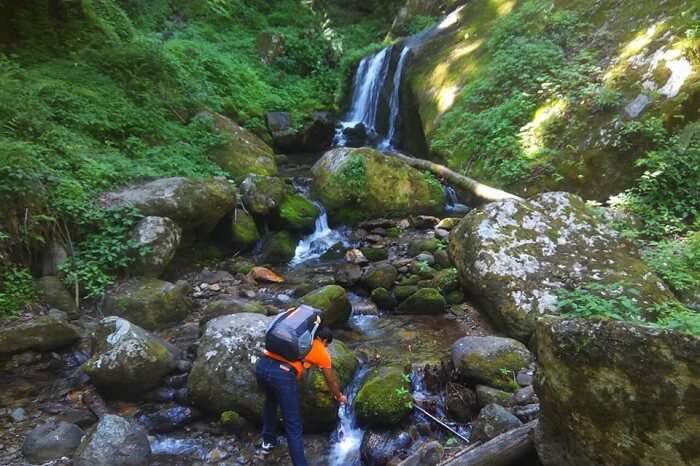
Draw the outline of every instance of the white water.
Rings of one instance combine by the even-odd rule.
[[[405,46],[402,50],[393,79],[393,86],[392,93],[389,104],[390,111],[389,122],[389,128],[386,136],[378,147],[382,150],[389,150],[393,149],[393,139],[396,133],[400,109],[400,87],[403,76],[403,72],[407,58],[411,49],[409,46]]]
[[[329,228],[327,212],[321,203],[316,203],[321,212],[315,223],[315,231],[299,242],[296,248],[294,258],[290,261],[290,266],[294,267],[313,260],[317,259],[332,247],[340,242],[344,247],[349,247],[349,243],[347,239],[346,234],[342,231]]]
[[[446,200],[445,211],[450,214],[463,215],[470,211],[471,209],[470,207],[462,203],[453,187],[445,185]]]
[[[367,366],[361,366],[356,372],[352,381],[347,389],[348,404],[339,407],[339,423],[337,428],[331,437],[331,449],[328,462],[329,466],[361,466],[360,450],[362,439],[364,435],[364,430],[359,427],[353,407],[354,400],[369,369]]]

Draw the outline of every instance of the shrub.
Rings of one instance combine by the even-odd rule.
[[[37,293],[33,281],[31,273],[25,268],[11,267],[0,274],[0,318],[17,315],[21,310],[34,301],[37,297]]]

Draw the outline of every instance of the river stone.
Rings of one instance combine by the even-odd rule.
[[[46,316],[32,318],[32,319],[10,324],[0,329],[0,354],[11,354],[26,351],[50,351],[70,345],[80,338],[77,329],[64,320]]]
[[[150,445],[146,433],[138,427],[132,425],[125,419],[119,416],[107,414],[99,421],[96,427],[86,435],[74,457],[74,466],[146,466],[150,463],[151,452]]]
[[[395,282],[398,277],[398,270],[392,265],[387,263],[371,266],[364,272],[362,279],[363,285],[371,291],[377,288],[384,288],[388,290],[393,288]]]
[[[351,287],[358,283],[362,276],[362,272],[361,267],[357,264],[347,263],[338,265],[334,270],[334,280],[340,285],[346,287]]]
[[[403,301],[397,308],[397,313],[412,314],[443,314],[446,310],[446,301],[439,291],[433,288],[420,288],[413,294]]]
[[[445,194],[441,184],[433,177],[425,174],[394,157],[388,157],[375,149],[365,148],[335,148],[326,153],[312,168],[314,190],[327,209],[333,222],[354,223],[368,219],[382,217],[398,217],[413,214],[436,214],[442,211],[445,199]]]
[[[545,466],[585,466],[603,464],[629,464],[631,458],[640,466],[700,464],[698,437],[700,430],[700,337],[669,330],[663,330],[621,321],[570,319],[547,317],[538,321],[536,334],[537,364],[535,387],[542,409],[535,440],[540,459]]]
[[[230,224],[230,234],[233,245],[239,250],[249,250],[253,248],[260,238],[260,236],[255,222],[252,216],[243,210],[238,208],[231,217]]]
[[[163,217],[148,216],[140,220],[135,226],[132,233],[132,240],[135,246],[135,263],[129,268],[133,274],[157,277],[161,275],[174,257],[181,240],[182,230],[176,223],[169,218]],[[147,248],[146,252],[141,252],[141,248]]]
[[[264,218],[277,213],[282,202],[290,190],[290,188],[283,178],[266,176],[251,174],[245,178],[240,187],[242,195],[243,202],[246,208],[252,215]]]
[[[284,229],[301,232],[310,232],[314,230],[315,222],[320,212],[319,208],[306,198],[298,194],[288,194],[281,202],[279,210],[279,221],[281,229]]]
[[[418,291],[418,287],[415,285],[399,285],[394,290],[394,295],[397,301],[401,302]]]
[[[504,406],[510,406],[512,402],[513,393],[484,385],[478,384],[475,388],[477,396],[478,406],[482,408],[489,404],[494,403]]]
[[[379,308],[387,310],[393,310],[397,306],[397,302],[395,297],[388,290],[384,288],[377,288],[372,291],[371,296],[372,301],[377,304]]]
[[[473,428],[471,437],[472,441],[487,441],[503,433],[521,426],[522,422],[502,406],[495,404],[489,404],[482,409],[473,424]]]
[[[37,288],[40,294],[42,301],[50,306],[66,313],[71,317],[77,317],[79,314],[79,310],[76,304],[75,300],[71,294],[66,288],[62,280],[55,276],[44,276],[37,281]]]
[[[434,239],[417,239],[413,240],[409,243],[408,250],[408,255],[412,257],[416,257],[422,253],[433,253],[439,250],[441,243],[439,240],[432,238]]]
[[[452,358],[453,364],[461,380],[468,382],[479,382],[497,388],[512,391],[519,389],[514,379],[516,374],[532,362],[532,355],[522,343],[513,339],[493,336],[480,337],[476,336],[466,336],[455,342],[452,348]]]
[[[101,393],[111,397],[133,399],[156,387],[164,377],[176,367],[176,348],[127,320],[117,317],[105,317],[94,331],[93,342],[93,356],[81,367]]]
[[[625,289],[639,289],[639,296],[630,295],[643,309],[674,298],[664,283],[639,259],[635,249],[607,224],[597,219],[580,197],[568,193],[551,192],[536,196],[527,201],[508,199],[490,203],[469,213],[451,233],[449,245],[450,254],[460,275],[460,281],[468,294],[475,297],[495,323],[510,336],[525,342],[533,332],[536,318],[540,315],[556,313],[558,291],[562,289],[574,289],[585,283],[622,284]]]
[[[389,465],[391,460],[410,448],[413,440],[409,433],[402,430],[393,430],[389,431],[381,430],[367,430],[364,435],[360,447],[360,454],[363,465],[374,466],[380,466]]]
[[[228,118],[215,112],[206,111],[198,114],[196,118],[211,121],[214,130],[225,138],[225,142],[213,150],[210,155],[213,161],[229,175],[235,179],[240,180],[250,173],[262,175],[277,175],[277,167],[273,151],[267,144],[250,131],[238,125]]]
[[[315,290],[303,296],[300,300],[300,304],[305,304],[322,311],[323,321],[324,325],[331,327],[341,327],[346,324],[351,314],[352,308],[345,289],[337,285],[328,285]]]
[[[105,296],[102,308],[104,315],[114,315],[122,317],[148,330],[160,329],[180,322],[188,316],[191,310],[191,305],[185,294],[189,292],[188,282],[180,281],[175,284],[154,278],[145,277],[143,278],[134,278],[118,285],[109,291]]]
[[[207,305],[199,322],[201,327],[213,319],[221,316],[240,313],[255,313],[263,315],[267,315],[267,309],[260,301],[250,301],[240,298],[229,296],[223,296],[211,302]]]
[[[444,454],[444,449],[440,442],[436,441],[432,441],[422,445],[412,454],[397,465],[398,466],[434,466],[439,464]]]
[[[399,424],[406,419],[411,411],[410,383],[401,367],[391,366],[373,369],[363,383],[355,399],[355,409],[360,422],[371,427],[391,427]]]
[[[275,265],[287,264],[294,256],[296,251],[297,241],[296,237],[286,231],[280,231],[269,235],[263,241],[262,252],[260,258],[260,263]]]
[[[35,464],[41,464],[64,457],[71,457],[80,444],[84,434],[83,430],[74,424],[51,419],[46,422],[36,427],[26,435],[22,448],[22,453],[29,462]]]
[[[463,423],[471,421],[478,412],[478,405],[476,393],[468,387],[455,383],[449,382],[446,387],[445,406],[448,414],[450,418]]]
[[[306,371],[300,387],[301,391],[301,405],[304,430],[310,432],[330,432],[336,427],[338,406],[324,378],[320,369],[313,367]],[[357,359],[351,350],[340,340],[336,339],[327,347],[332,358],[332,367],[342,390],[350,383],[359,364]]]
[[[457,290],[459,287],[459,280],[458,271],[454,268],[448,268],[436,272],[433,278],[427,283],[428,287],[436,288],[441,294],[446,295],[453,291]]]
[[[202,236],[210,233],[223,217],[235,207],[236,203],[235,188],[225,178],[219,177],[200,179],[174,177],[160,179],[123,188],[119,190],[103,194],[99,199],[104,207],[121,207],[130,205],[134,207],[146,216],[168,217],[187,231]]]
[[[184,406],[174,406],[161,408],[153,412],[142,413],[137,416],[137,420],[149,434],[156,434],[172,432],[181,428],[197,420],[201,417],[201,412],[195,408]]]

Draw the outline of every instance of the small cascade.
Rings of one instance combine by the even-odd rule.
[[[369,370],[368,365],[362,365],[356,372],[353,379],[347,388],[348,403],[346,405],[339,407],[339,422],[335,432],[331,435],[331,447],[328,462],[329,466],[361,466],[360,451],[364,430],[359,427],[354,410],[354,399],[362,384]]]
[[[471,425],[452,422],[447,419],[447,412],[444,394],[434,393],[429,389],[424,368],[420,367],[414,367],[411,374],[411,391],[414,402],[428,411],[464,437],[468,439],[471,435]],[[414,409],[413,416],[417,419],[430,423],[433,422],[423,414]],[[438,428],[439,432],[445,432]]]
[[[469,206],[461,202],[455,189],[449,185],[445,185],[446,202],[445,207],[445,212],[451,215],[455,215],[462,216],[469,212],[471,209]]]
[[[295,267],[307,262],[318,259],[327,251],[332,247],[340,243],[346,247],[350,246],[344,231],[329,228],[327,212],[321,203],[315,203],[321,212],[315,223],[315,231],[299,242],[296,248],[294,258],[290,261],[290,266]]]

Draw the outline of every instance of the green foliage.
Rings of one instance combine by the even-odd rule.
[[[658,315],[657,325],[663,328],[667,328],[696,335],[700,335],[700,313],[692,310],[676,302],[668,302],[658,306],[654,309]]]
[[[410,22],[405,26],[404,31],[407,35],[412,35],[416,34],[433,26],[438,20],[438,18],[434,16],[422,15],[417,15],[412,18]]]
[[[365,163],[365,159],[362,155],[357,154],[351,155],[347,162],[344,163],[341,169],[338,173],[339,180],[347,190],[355,195],[360,199],[364,196],[367,182],[367,169]]]
[[[81,0],[84,13],[87,18],[107,36],[110,40],[114,41],[129,40],[135,33],[132,22],[126,14],[114,0]]]
[[[666,281],[675,292],[680,293],[700,288],[700,233],[695,233],[687,238],[678,240],[664,240],[653,244],[644,254],[644,258],[647,263],[660,277]]]
[[[0,319],[7,317],[16,315],[37,298],[37,292],[34,285],[31,273],[26,268],[10,268],[4,270],[0,275]]]

